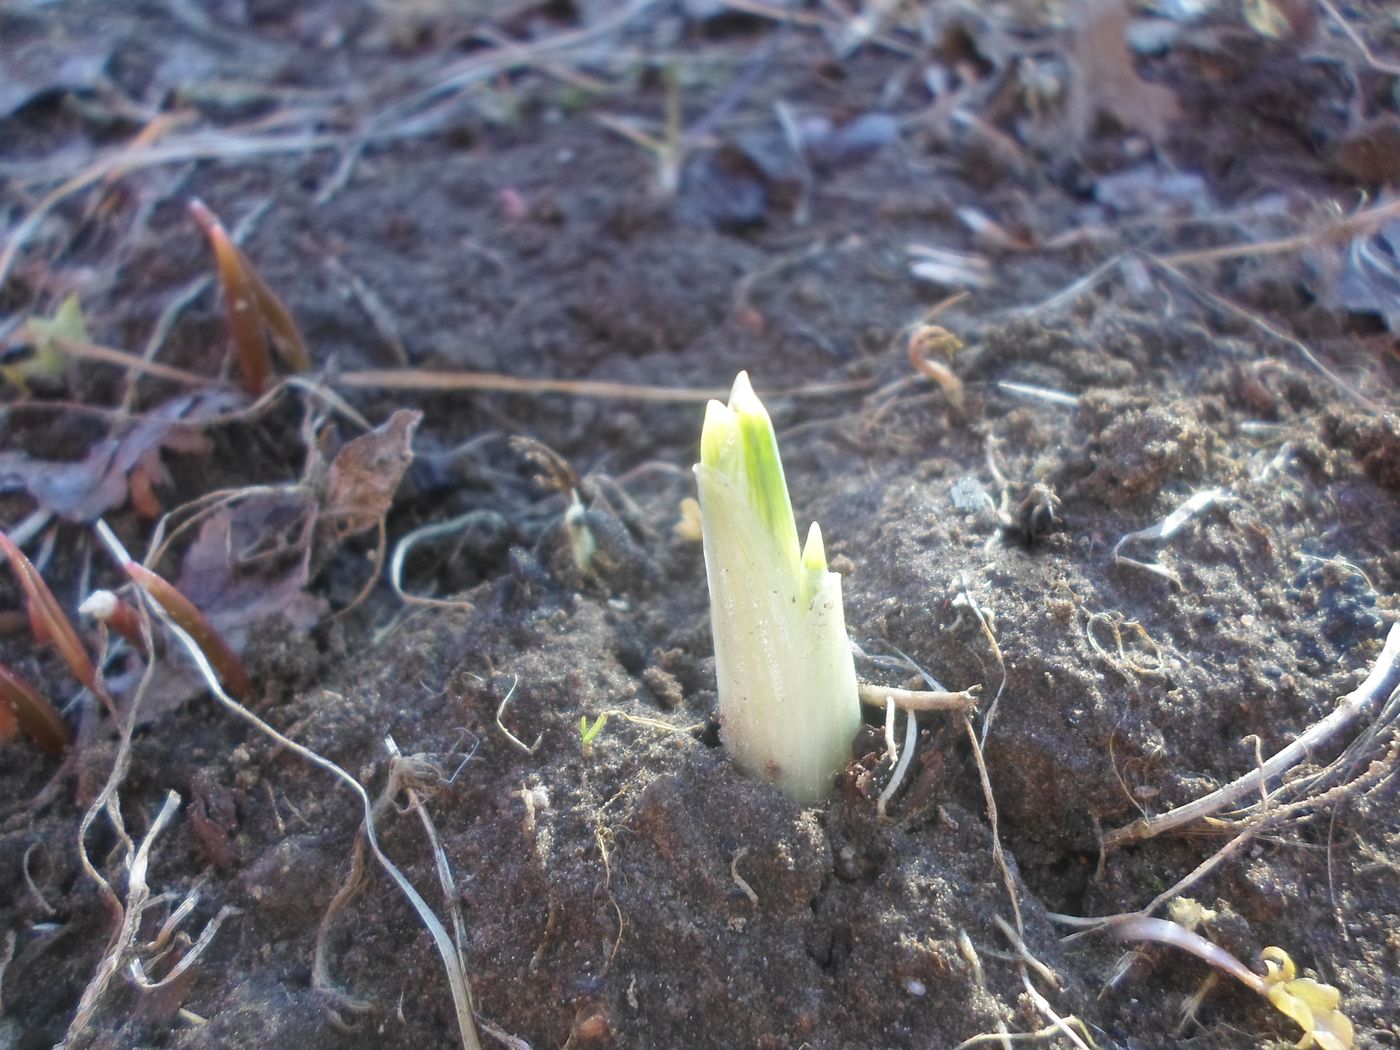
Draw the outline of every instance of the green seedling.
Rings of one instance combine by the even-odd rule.
[[[1284,949],[1274,946],[1266,947],[1260,955],[1266,971],[1263,975],[1256,974],[1215,943],[1177,923],[1169,920],[1136,916],[1125,921],[1112,924],[1110,930],[1117,939],[1125,941],[1148,941],[1165,944],[1187,951],[1245,984],[1302,1027],[1304,1035],[1296,1045],[1300,1050],[1315,1047],[1319,1050],[1352,1050],[1354,1037],[1352,1024],[1341,1010],[1339,989],[1310,978],[1298,977],[1296,965]]]
[[[191,213],[203,230],[213,250],[224,299],[231,338],[240,367],[245,388],[255,397],[265,392],[272,369],[268,335],[287,366],[297,373],[310,370],[310,358],[306,345],[288,309],[229,235],[218,218],[198,199],[189,204]]]
[[[581,716],[579,729],[581,748],[585,757],[590,756],[593,742],[601,732],[605,725],[608,717],[606,712],[598,715],[590,727],[587,716]]]
[[[800,802],[814,803],[828,792],[835,774],[849,761],[851,743],[860,725],[858,687],[843,613],[840,575],[828,570],[820,528],[814,522],[801,548],[772,423],[743,371],[734,382],[728,404],[709,402],[701,439],[701,461],[696,467],[718,686],[721,737],[741,769],[775,783]]]
[[[32,384],[59,384],[66,378],[68,360],[60,346],[60,341],[67,340],[86,343],[91,341],[79,299],[75,293],[63,300],[51,318],[30,317],[23,327],[28,341],[6,353],[0,361],[0,374],[14,386],[27,392]]]

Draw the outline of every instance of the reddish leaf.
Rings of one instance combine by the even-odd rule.
[[[128,574],[160,604],[175,622],[191,636],[205,655],[232,696],[244,698],[252,694],[251,682],[239,656],[194,603],[162,577],[143,566],[130,561],[125,567]]]
[[[99,683],[96,670],[76,630],[38,571],[23,552],[4,533],[0,531],[0,549],[8,558],[12,570],[30,605],[31,618],[41,622],[48,641],[52,641],[74,675],[80,682],[105,700],[106,696]]]
[[[4,665],[0,663],[0,739],[12,740],[16,726],[21,728],[45,751],[53,755],[61,755],[71,743],[71,732],[59,712],[31,684]]]

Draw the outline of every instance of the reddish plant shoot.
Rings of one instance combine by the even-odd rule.
[[[218,631],[195,605],[171,583],[153,571],[131,560],[124,565],[128,575],[160,605],[175,623],[190,635],[205,655],[230,694],[240,699],[245,699],[252,694],[252,685],[240,658]]]
[[[57,756],[66,751],[71,742],[71,731],[56,708],[27,681],[3,664],[0,664],[0,740],[13,740],[16,729],[22,728],[45,752]]]

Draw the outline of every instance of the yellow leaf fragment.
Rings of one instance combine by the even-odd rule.
[[[90,338],[79,299],[74,293],[68,296],[59,306],[51,318],[31,317],[25,322],[33,353],[6,359],[0,369],[6,379],[17,387],[27,390],[31,381],[60,381],[66,376],[67,358],[58,345],[59,340],[89,342]]]
[[[1171,919],[1188,929],[1194,931],[1201,926],[1208,926],[1218,918],[1217,910],[1207,908],[1194,898],[1186,897],[1176,897],[1168,904],[1168,911]]]
[[[699,501],[692,497],[682,499],[679,506],[680,518],[674,526],[674,532],[677,537],[686,542],[699,543],[702,539],[702,528]]]
[[[1287,952],[1280,948],[1272,946],[1264,949],[1261,956],[1267,971],[1263,979],[1265,995],[1278,1010],[1297,1022],[1305,1031],[1297,1046],[1302,1050],[1315,1046],[1322,1050],[1350,1050],[1353,1046],[1353,1030],[1351,1022],[1339,1009],[1340,993],[1338,989],[1309,978],[1296,977],[1296,966]]]

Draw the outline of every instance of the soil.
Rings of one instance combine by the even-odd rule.
[[[404,588],[455,606],[405,605],[385,582],[353,604],[374,567],[374,531],[318,547],[304,593],[311,621],[261,608],[240,637],[260,717],[379,795],[390,770],[386,740],[435,764],[421,796],[452,873],[483,1045],[550,1047],[953,1047],[982,1034],[1034,1032],[1063,1047],[1029,986],[1099,1048],[1290,1046],[1298,1027],[1247,990],[1182,953],[1149,947],[1122,973],[1123,946],[1051,920],[1138,910],[1229,841],[1238,826],[1215,820],[1107,852],[1102,834],[1206,794],[1293,740],[1363,679],[1400,614],[1400,418],[1393,410],[1400,360],[1381,305],[1367,309],[1332,243],[1169,267],[1162,255],[1294,235],[1395,178],[1375,126],[1394,119],[1396,77],[1368,65],[1328,19],[1294,3],[1295,28],[1269,40],[1222,8],[1183,22],[1134,16],[1169,39],[1132,60],[1180,109],[1161,129],[1120,101],[1082,127],[1033,106],[1030,79],[1075,77],[1075,37],[1044,4],[965,10],[938,4],[843,55],[826,5],[756,15],[747,4],[495,4],[465,17],[453,5],[21,3],[0,11],[0,153],[8,242],[55,185],[126,146],[156,111],[178,112],[219,148],[133,168],[58,201],[21,246],[0,301],[16,322],[78,292],[94,341],[139,353],[175,295],[213,266],[185,204],[199,196],[232,227],[254,217],[243,248],[298,319],[322,382],[374,425],[404,407],[425,413],[386,525],[390,548],[418,527],[460,518],[459,529],[405,557]],[[361,805],[345,785],[172,674],[133,734],[114,809],[139,843],[172,790],[181,807],[149,847],[150,902],[110,984],[74,1025],[119,919],[79,856],[80,823],[120,753],[119,737],[17,617],[0,641],[0,658],[34,680],[83,731],[66,761],[19,740],[0,746],[0,1047],[418,1047],[459,1045],[448,981],[430,935],[393,882],[371,864],[363,891],[325,922],[325,979],[314,970],[318,932],[355,853]],[[702,550],[678,533],[705,397],[747,368],[775,416],[799,524],[820,520],[867,681],[982,689],[978,715],[924,714],[911,776],[880,819],[874,800],[891,774],[876,709],[829,801],[808,809],[734,770],[720,744]],[[1271,944],[1340,992],[1361,1048],[1400,1044],[1400,789],[1385,726],[1333,790],[1256,837],[1188,891],[1217,912],[1208,933],[1249,965]],[[168,510],[220,489],[297,483],[307,464],[304,387],[257,414],[207,425],[204,449],[167,450],[154,493]],[[84,361],[47,388],[11,391],[3,447],[52,460],[78,460],[111,424],[124,373]],[[671,387],[694,397],[377,388],[340,382],[356,372],[407,368]],[[123,583],[86,522],[60,519],[29,550],[70,612],[93,586]],[[382,848],[450,927],[431,842],[403,790],[377,813]],[[228,344],[220,298],[208,287],[176,315],[158,360],[213,377]],[[659,158],[598,118],[638,118],[659,136],[670,92],[689,131],[674,193],[658,189]],[[961,404],[909,366],[908,331],[926,318],[956,334]],[[549,448],[573,470],[597,554],[580,569],[564,521],[567,498],[544,482],[522,436]],[[974,253],[987,267],[971,295],[911,275],[908,244]],[[81,832],[90,861],[126,903],[129,854],[108,815]],[[1379,3],[1345,11],[1377,55],[1400,53],[1400,23]],[[587,45],[477,72],[502,44],[589,33]],[[1209,489],[1220,495],[1170,537],[1123,540]],[[130,980],[133,957],[155,981],[211,927],[187,975],[150,992]],[[128,504],[105,515],[132,550],[147,550],[153,524]],[[411,110],[390,108],[451,70],[472,72]],[[16,526],[36,502],[7,478],[2,520]],[[963,104],[929,103],[934,75],[964,79]],[[330,451],[359,431],[334,411],[317,442]],[[143,379],[135,405],[148,411],[182,390]],[[265,558],[241,577],[268,589],[287,578]],[[799,158],[775,113],[794,113],[810,144]],[[158,568],[176,578],[194,535],[185,533]],[[1014,922],[1019,906],[1029,971],[1003,930]],[[585,746],[578,722],[608,719]],[[992,810],[971,741],[980,736]],[[314,146],[265,144],[315,132]],[[132,658],[113,648],[113,681]]]

